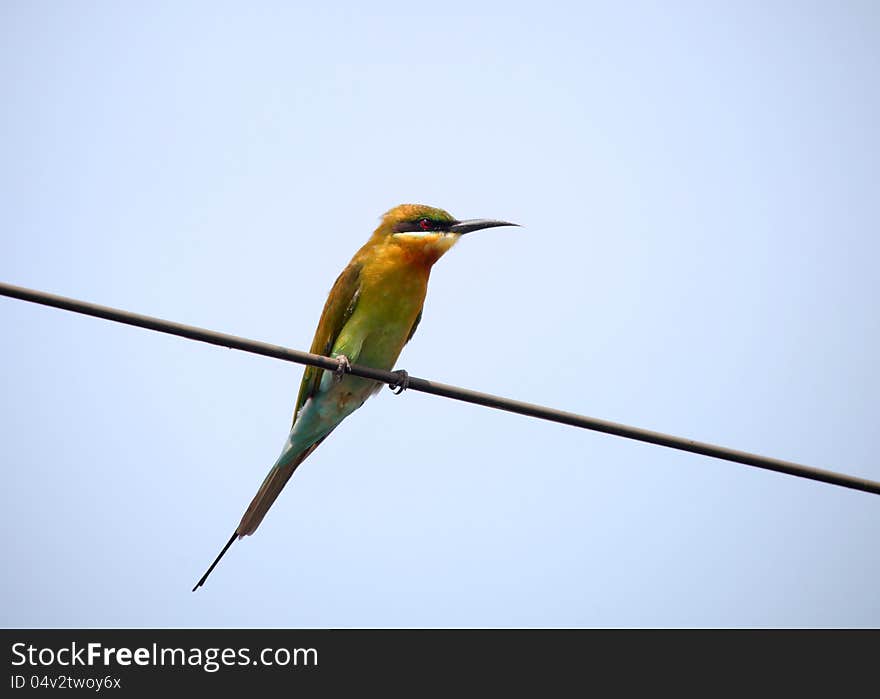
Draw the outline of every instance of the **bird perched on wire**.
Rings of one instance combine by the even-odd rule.
[[[235,540],[254,533],[295,470],[341,422],[381,388],[381,383],[345,373],[352,362],[387,371],[392,368],[405,344],[412,338],[420,321],[431,268],[464,234],[485,228],[518,225],[504,221],[483,219],[457,220],[444,210],[423,205],[403,204],[388,211],[368,241],[355,255],[336,281],[326,302],[310,349],[312,353],[337,358],[340,368],[335,372],[308,365],[304,371],[290,431],[281,453],[269,472],[226,545],[193,589],[200,587]],[[406,374],[402,371],[400,388],[405,387]]]

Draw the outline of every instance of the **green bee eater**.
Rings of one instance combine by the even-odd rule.
[[[368,241],[354,256],[335,282],[324,307],[310,350],[314,353],[339,359],[341,369],[335,373],[309,365],[304,371],[290,431],[281,453],[245,512],[233,535],[192,591],[201,586],[234,541],[254,533],[295,470],[343,420],[381,388],[381,383],[344,373],[345,365],[355,363],[383,370],[391,370],[404,346],[413,336],[421,318],[431,267],[464,234],[485,228],[518,225],[503,221],[480,219],[458,221],[443,209],[405,203],[388,211]]]

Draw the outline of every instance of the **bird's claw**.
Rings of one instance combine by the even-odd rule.
[[[397,378],[395,382],[388,385],[394,394],[398,395],[409,388],[409,375],[407,371],[403,370],[398,370],[391,373],[396,374]]]
[[[341,382],[344,377],[351,369],[351,361],[344,355],[339,355],[334,358],[337,360],[338,365],[334,372],[334,380],[336,383]]]

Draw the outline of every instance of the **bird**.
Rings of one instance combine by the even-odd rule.
[[[310,349],[312,353],[335,358],[340,367],[335,371],[307,365],[303,373],[291,427],[281,453],[269,471],[229,540],[194,588],[193,592],[202,586],[234,541],[254,533],[298,466],[323,442],[341,422],[381,388],[382,383],[346,373],[352,362],[389,372],[420,324],[430,274],[433,265],[467,233],[488,228],[520,225],[501,220],[487,219],[457,220],[445,210],[420,204],[402,204],[387,211],[367,242],[359,249],[336,280],[325,303]],[[407,373],[401,370],[401,381],[395,392],[405,389]]]

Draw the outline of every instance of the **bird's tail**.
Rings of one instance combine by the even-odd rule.
[[[324,440],[319,440],[297,456],[288,464],[282,466],[276,465],[269,472],[244,514],[236,531],[238,538],[253,534],[259,526],[269,509],[293,474],[295,470],[317,447]]]
[[[224,547],[202,577],[193,588],[193,592],[203,585],[211,573],[235,540],[254,533],[288,481],[298,466],[313,452],[326,436],[326,435],[302,452],[287,464],[282,465],[276,464],[269,472],[244,514],[238,526]]]

